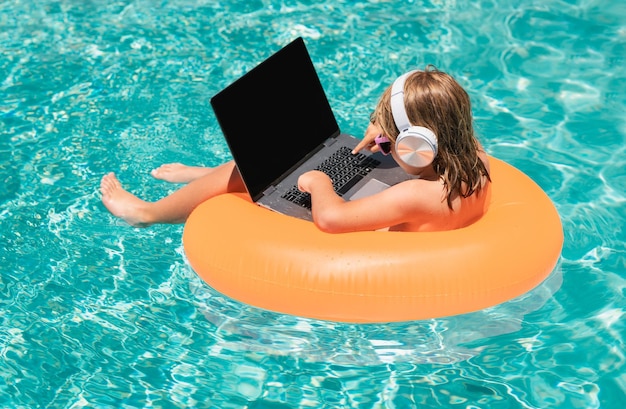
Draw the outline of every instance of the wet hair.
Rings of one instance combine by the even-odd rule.
[[[404,88],[404,102],[407,115],[411,125],[427,127],[437,135],[438,152],[432,163],[434,170],[443,181],[447,194],[447,204],[452,210],[452,200],[457,196],[468,197],[481,190],[481,177],[486,176],[490,181],[487,169],[478,156],[479,144],[474,133],[470,99],[466,91],[449,75],[430,65],[423,71],[418,71],[410,75],[406,80]],[[390,105],[391,85],[383,94],[371,118],[394,143],[399,133],[394,121]]]

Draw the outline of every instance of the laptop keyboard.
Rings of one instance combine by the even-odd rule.
[[[340,146],[339,150],[334,153],[317,167],[316,170],[322,171],[330,177],[333,182],[333,188],[341,197],[373,169],[379,165],[381,162],[361,153],[353,155],[350,148]],[[309,193],[302,192],[294,185],[281,197],[309,209],[311,208],[311,198]]]

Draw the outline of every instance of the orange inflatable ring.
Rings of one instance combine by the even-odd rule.
[[[451,231],[422,233],[400,232],[365,232],[330,234],[319,231],[313,223],[275,213],[251,203],[242,195],[227,194],[210,199],[196,208],[187,220],[183,235],[184,250],[191,267],[210,287],[238,301],[272,311],[317,319],[356,323],[408,321],[454,315],[474,311],[498,304],[523,294],[537,286],[554,270],[564,242],[561,221],[553,204],[541,188],[523,173],[505,162],[491,157],[491,197],[489,209],[481,219],[467,227]]]

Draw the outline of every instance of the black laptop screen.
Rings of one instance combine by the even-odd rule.
[[[274,54],[213,97],[211,103],[234,159],[253,200],[257,200],[269,185],[308,155],[319,145],[329,138],[339,134],[339,128],[302,38],[298,38]]]

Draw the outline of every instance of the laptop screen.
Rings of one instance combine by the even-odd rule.
[[[267,187],[305,158],[327,139],[339,134],[339,128],[302,38],[297,38],[220,92],[211,99],[211,104],[231,152],[252,199],[256,201]]]

